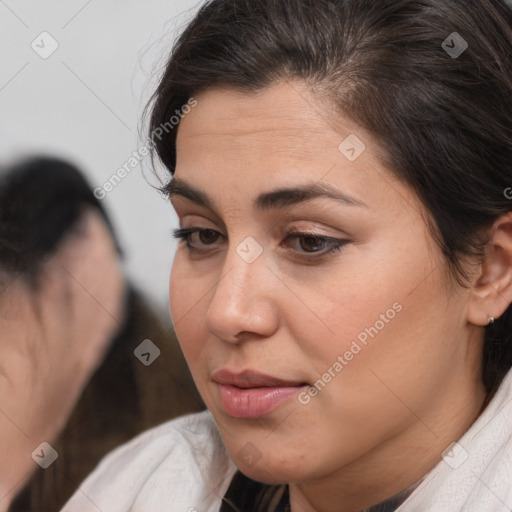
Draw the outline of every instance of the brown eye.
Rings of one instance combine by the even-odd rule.
[[[307,252],[316,252],[323,249],[325,246],[325,238],[314,236],[304,236],[300,238],[300,244],[301,248]]]
[[[222,237],[222,234],[212,229],[192,228],[182,228],[173,230],[173,237],[181,240],[185,242],[186,246],[190,252],[199,251],[203,248],[210,246],[214,246],[218,244],[218,240]]]
[[[330,254],[333,255],[341,250],[350,241],[346,239],[340,239],[313,233],[292,231],[288,233],[281,245],[292,249],[297,255],[301,255],[307,260],[314,261]]]
[[[202,230],[198,230],[197,232],[199,235],[199,239],[202,244],[208,245],[216,242],[218,238],[219,233],[211,229],[204,229]]]

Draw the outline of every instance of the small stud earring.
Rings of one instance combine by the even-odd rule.
[[[490,316],[489,315],[487,325],[489,325],[493,324],[495,320],[494,317]]]

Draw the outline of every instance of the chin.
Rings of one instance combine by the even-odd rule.
[[[259,452],[261,458],[251,461],[250,458],[244,457],[243,448],[235,447],[228,447],[228,451],[232,459],[240,471],[253,480],[266,484],[274,485],[292,482],[302,481],[311,478],[311,472],[313,468],[308,463],[300,461],[306,461],[308,457],[302,457],[297,454],[287,453],[282,453],[278,455],[272,455],[272,449],[269,449],[267,454]]]
[[[270,466],[266,466],[262,458],[262,463],[252,467],[241,464],[237,461],[237,466],[240,471],[253,480],[263,483],[263,484],[274,485],[284,484],[302,480],[303,476],[298,475],[296,471],[290,471],[285,468]]]

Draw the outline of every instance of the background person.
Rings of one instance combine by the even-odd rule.
[[[123,274],[120,249],[107,214],[78,169],[67,162],[55,158],[42,157],[23,160],[2,170],[0,188],[0,262],[2,289],[0,296],[0,336],[2,344],[2,359],[0,363],[0,442],[2,447],[1,494],[0,508],[23,512],[31,510],[52,512],[58,510],[104,454],[141,431],[177,415],[199,410],[202,406],[171,328],[153,311],[152,307]],[[134,356],[134,350],[144,339],[150,339],[162,352],[148,367]],[[43,442],[49,443],[59,457],[45,470],[38,466],[30,455]]]

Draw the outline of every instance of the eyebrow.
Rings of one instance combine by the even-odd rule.
[[[268,210],[282,208],[294,205],[318,198],[330,198],[349,206],[368,207],[365,203],[359,199],[351,196],[331,185],[324,183],[314,182],[296,187],[277,189],[273,191],[261,193],[254,201],[255,207],[261,210]],[[171,201],[175,197],[179,196],[187,199],[199,205],[215,211],[216,210],[214,202],[206,193],[193,187],[185,181],[179,178],[173,177],[161,190],[166,194]]]

